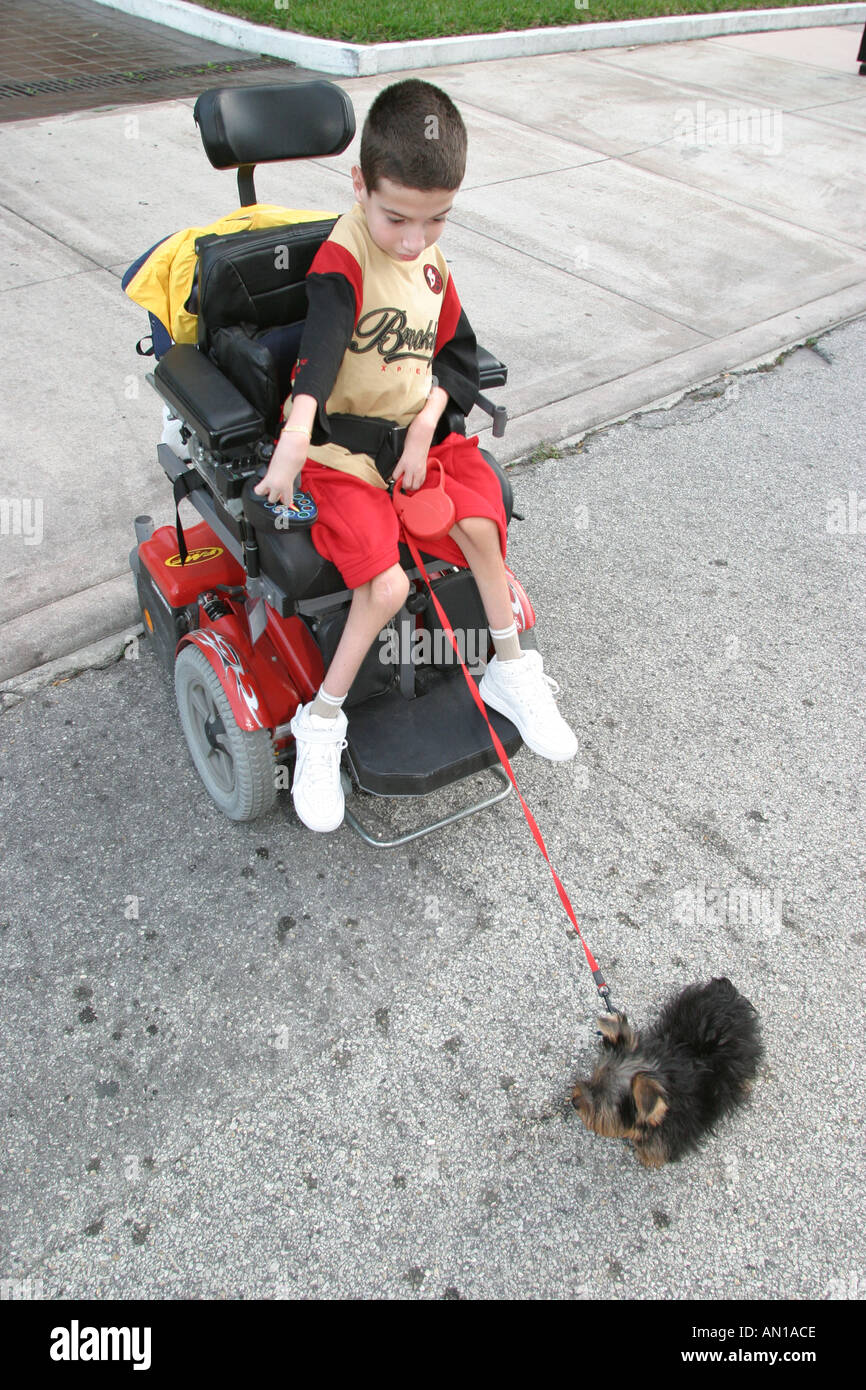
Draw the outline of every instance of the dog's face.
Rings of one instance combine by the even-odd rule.
[[[604,1015],[598,1019],[604,1054],[590,1080],[576,1084],[571,1100],[588,1129],[604,1137],[623,1138],[643,1145],[655,1137],[669,1107],[662,1083],[640,1052],[640,1039],[628,1023],[625,1014]]]

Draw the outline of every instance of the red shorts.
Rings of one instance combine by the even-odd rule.
[[[311,527],[311,539],[318,553],[338,567],[348,588],[355,589],[399,562],[400,525],[389,493],[345,472],[307,460],[301,475],[301,487],[312,494],[318,509],[318,517]],[[500,480],[478,450],[478,435],[470,438],[451,432],[441,444],[434,445],[430,453],[442,462],[445,490],[455,503],[456,521],[475,516],[489,517],[498,524],[503,560],[506,553],[506,522]],[[465,568],[467,561],[454,540],[449,535],[424,545],[424,552]],[[429,467],[423,488],[439,485],[439,470]]]

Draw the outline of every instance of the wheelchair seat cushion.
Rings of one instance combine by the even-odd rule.
[[[309,528],[298,528],[287,531],[257,530],[256,535],[262,572],[278,585],[291,603],[336,595],[351,588],[335,565],[321,556],[313,545]],[[407,546],[401,544],[399,548],[400,562],[407,571],[414,569],[414,562]],[[421,554],[428,568],[441,567],[441,560],[422,549]]]
[[[308,527],[277,525],[276,516],[252,490],[258,479],[258,475],[247,480],[243,492],[244,513],[255,529],[263,571],[274,579],[292,600],[318,597],[337,590],[355,588],[362,580],[349,568],[347,579],[338,554],[335,561],[330,556],[327,527],[319,528],[318,543],[328,558],[319,552]],[[510,519],[512,499],[510,480],[496,460],[485,451],[478,451],[482,462],[493,472],[485,478],[484,496],[489,501],[498,492],[502,510],[491,508]],[[351,508],[353,488],[362,489],[362,499],[369,486],[347,474],[307,461],[300,483],[316,498],[316,489],[310,481],[324,474],[327,483],[335,476],[337,489],[350,494],[343,506]],[[453,541],[446,537],[441,541],[424,545],[421,551],[426,563],[435,564],[445,559],[448,564],[465,565],[465,559]],[[406,545],[400,541],[396,558],[405,569],[413,569],[414,562]],[[453,446],[467,443],[461,435],[448,436]]]

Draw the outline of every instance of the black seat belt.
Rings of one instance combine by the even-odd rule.
[[[336,413],[327,416],[331,430],[330,441],[352,452],[366,454],[372,458],[378,471],[385,481],[389,480],[401,456],[409,426],[399,427],[392,421],[380,418]]]
[[[205,480],[194,468],[190,468],[178,475],[174,480],[173,491],[176,508],[176,531],[179,553],[182,566],[186,563],[188,552],[179,513],[179,502],[191,492],[199,488],[206,488]]]

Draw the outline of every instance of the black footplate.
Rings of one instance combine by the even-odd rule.
[[[350,710],[347,734],[347,756],[356,781],[363,790],[378,795],[425,795],[451,783],[499,763],[488,729],[467,688],[462,671],[459,667],[434,675],[425,694],[408,700],[395,689],[377,696]],[[487,710],[491,721],[510,759],[523,743],[514,725],[497,711]]]

